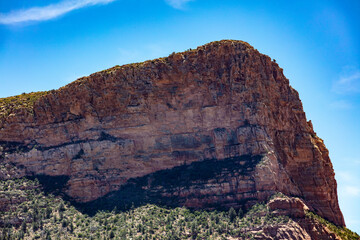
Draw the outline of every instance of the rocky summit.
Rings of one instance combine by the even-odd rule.
[[[290,85],[281,68],[269,57],[260,53],[247,43],[240,41],[224,40],[200,46],[196,49],[145,62],[114,67],[79,79],[57,90],[39,93],[25,94],[0,100],[0,154],[2,163],[18,167],[15,173],[0,175],[2,179],[27,176],[36,177],[53,188],[57,187],[57,193],[77,204],[92,209],[104,207],[126,208],[131,205],[159,204],[172,207],[182,206],[192,209],[241,209],[245,211],[260,202],[266,202],[273,195],[280,192],[291,199],[269,202],[270,207],[303,218],[305,208],[339,226],[346,226],[338,204],[337,186],[327,148],[314,131],[311,122],[307,121],[299,95]]]

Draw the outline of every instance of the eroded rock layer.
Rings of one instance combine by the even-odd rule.
[[[336,185],[333,168],[323,141],[317,137],[310,122],[307,122],[298,93],[290,86],[280,67],[267,56],[260,53],[245,42],[228,40],[206,44],[194,50],[173,54],[168,57],[136,64],[115,67],[80,79],[64,87],[40,97],[30,111],[20,107],[2,118],[0,124],[0,138],[2,161],[22,167],[22,175],[66,176],[68,180],[61,191],[77,202],[89,202],[121,192],[129,184],[140,190],[143,202],[154,196],[160,199],[171,199],[171,203],[198,208],[211,208],[218,206],[248,207],[259,201],[263,201],[276,192],[303,198],[310,210],[339,225],[345,225],[338,205]]]

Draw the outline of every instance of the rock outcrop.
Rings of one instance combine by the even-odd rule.
[[[299,218],[304,218],[306,214],[306,212],[310,209],[298,198],[275,198],[268,203],[269,208],[274,211],[274,214],[279,215],[285,215],[290,217]]]
[[[80,79],[58,90],[48,92],[35,101],[30,111],[24,107],[13,109],[2,108],[3,116],[0,121],[0,154],[3,162],[14,164],[22,170],[22,175],[64,176],[67,180],[60,190],[76,202],[99,203],[116,196],[117,201],[126,204],[131,203],[154,202],[179,205],[195,208],[210,208],[221,207],[247,208],[259,201],[264,201],[277,192],[301,198],[312,211],[338,225],[345,225],[337,200],[337,187],[331,162],[324,144],[314,131],[311,122],[307,122],[298,93],[289,84],[280,67],[266,55],[261,54],[246,42],[226,40],[207,44],[196,49],[141,63],[118,66]]]

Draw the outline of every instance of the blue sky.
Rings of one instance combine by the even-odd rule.
[[[291,84],[299,92],[308,119],[312,120],[315,130],[328,147],[335,170],[341,207],[348,227],[360,233],[360,156],[357,151],[360,147],[360,59],[360,2],[347,0],[290,1],[194,0],[14,0],[0,2],[0,97],[4,97],[34,91],[56,89],[78,78],[113,66],[166,56],[174,51],[183,51],[215,40],[228,39],[235,39],[247,41],[261,52],[277,60]]]

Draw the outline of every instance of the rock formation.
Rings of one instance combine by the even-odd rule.
[[[337,187],[331,162],[324,144],[314,131],[311,122],[307,122],[298,93],[290,85],[281,68],[268,56],[261,54],[246,42],[226,40],[210,43],[182,53],[174,53],[167,57],[141,63],[118,66],[80,79],[57,90],[48,92],[35,101],[31,107],[2,107],[0,122],[0,154],[3,162],[13,164],[20,168],[22,176],[64,177],[65,181],[61,189],[64,194],[76,202],[85,203],[107,203],[106,199],[116,198],[119,204],[154,202],[170,205],[181,205],[193,208],[240,207],[246,209],[257,202],[266,200],[274,193],[281,192],[286,195],[301,198],[311,211],[338,225],[345,225],[337,200]]]

